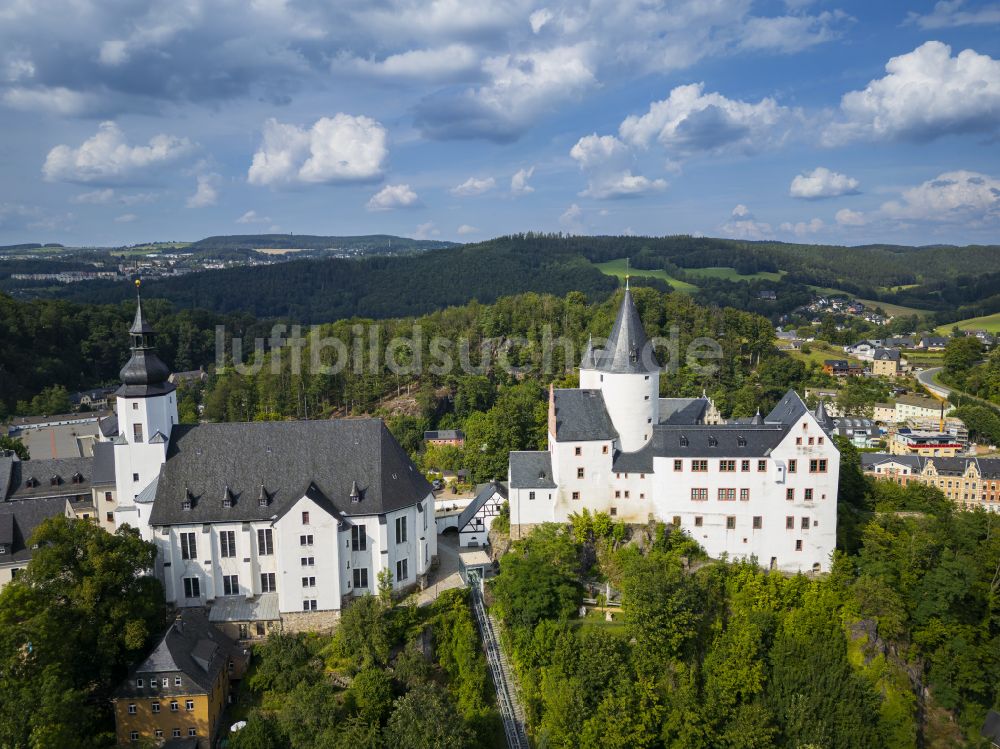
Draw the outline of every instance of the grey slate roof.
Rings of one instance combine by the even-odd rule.
[[[653,458],[751,458],[766,457],[782,440],[788,432],[788,425],[772,423],[761,425],[691,425],[687,426],[665,425],[655,425],[652,439],[639,450],[628,453],[620,452],[615,455],[612,470],[616,472],[653,472]]]
[[[503,499],[507,499],[508,495],[506,487],[500,482],[491,482],[484,485],[470,504],[459,515],[457,527],[461,531],[487,503],[495,494],[499,494]]]
[[[431,488],[380,419],[339,419],[319,421],[295,421],[180,425],[173,427],[165,463],[160,472],[150,524],[161,525],[230,521],[266,520],[281,514],[313,486],[317,497],[327,502],[341,515],[370,515],[388,512],[415,504],[431,493]],[[355,481],[360,491],[360,501],[352,503],[350,493]],[[227,486],[234,499],[231,507],[222,507]],[[258,500],[262,484],[269,502],[262,507]],[[190,492],[192,509],[183,510],[182,503]]]
[[[874,355],[874,360],[881,361],[899,361],[901,357],[901,352],[897,349],[890,349],[880,348],[875,350]]]
[[[31,557],[32,551],[28,545],[29,539],[39,525],[48,518],[67,514],[67,499],[63,497],[50,497],[0,503],[0,542],[11,547],[9,553],[0,558],[0,562],[27,562]]]
[[[649,342],[629,289],[627,287],[614,324],[605,346],[601,351],[594,351],[589,345],[581,366],[611,373],[652,373],[660,370],[652,347]]]
[[[118,421],[116,413],[99,420],[99,428],[101,433],[105,438],[109,438],[118,435]]]
[[[169,381],[170,371],[166,364],[157,356],[153,341],[155,337],[155,330],[144,318],[141,307],[141,300],[137,300],[136,316],[129,332],[132,339],[130,358],[120,371],[120,377],[123,384],[116,392],[117,396],[140,398],[167,394],[175,390],[176,386]]]
[[[214,622],[230,622],[275,621],[280,619],[277,593],[265,593],[249,600],[241,596],[217,597],[209,609],[209,621]]]
[[[509,459],[510,481],[510,488],[555,489],[556,485],[553,480],[550,452],[544,451],[517,451],[510,453]]]
[[[90,495],[94,469],[94,457],[78,458],[60,458],[19,461],[13,462],[7,500],[17,500],[54,496]],[[32,478],[36,479],[39,485],[30,487],[25,484]],[[76,473],[83,479],[77,483],[73,483],[73,477]],[[59,477],[56,484],[51,483],[53,477]]]
[[[555,389],[554,394],[556,422],[556,439],[561,442],[611,440],[619,436],[607,411],[601,391],[594,389]]]
[[[424,431],[424,440],[465,440],[465,435],[462,430],[454,429],[447,430],[442,430]]]
[[[115,468],[114,445],[109,442],[99,442],[94,445],[93,452],[93,463],[91,483],[96,486],[101,485],[115,484]]]
[[[704,397],[697,398],[659,398],[659,424],[678,424],[682,425],[697,424],[703,420],[705,411],[710,401]]]
[[[963,476],[970,463],[975,463],[982,478],[1000,479],[1000,458],[942,457],[930,457],[911,455],[896,455],[884,453],[862,453],[861,458],[862,470],[872,470],[879,465],[891,462],[906,465],[916,472],[923,472],[928,462],[932,462],[938,474],[946,476]]]
[[[805,404],[796,392],[790,389],[772,410],[764,419],[764,423],[778,423],[788,425],[792,425],[808,410]]]
[[[993,710],[988,711],[981,732],[981,736],[989,739],[994,744],[1000,744],[1000,712]]]
[[[0,455],[0,500],[6,498],[12,477],[13,467],[16,458]]]
[[[242,651],[234,641],[210,623],[208,615],[202,608],[185,608],[171,625],[149,655],[130,670],[128,676],[115,693],[120,697],[139,696],[175,696],[210,693],[221,670],[225,668],[230,657],[242,658]],[[174,686],[174,676],[182,676],[181,686]],[[168,677],[168,686],[163,687],[158,679]],[[137,678],[142,678],[144,683],[142,689],[136,686]],[[155,687],[150,687],[150,678],[156,679]]]

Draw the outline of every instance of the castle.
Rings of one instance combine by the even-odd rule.
[[[287,629],[317,629],[331,626],[349,599],[376,590],[380,573],[391,572],[394,591],[421,584],[438,552],[432,489],[380,419],[262,422],[179,425],[176,393],[169,370],[155,352],[155,331],[144,318],[140,299],[131,331],[131,357],[121,371],[122,386],[117,390],[117,433],[113,441],[116,491],[115,526],[131,525],[158,548],[155,574],[163,582],[167,603],[180,607],[208,606],[210,620],[241,638],[261,635],[279,624]]]
[[[579,389],[550,389],[548,412],[548,450],[511,452],[508,471],[511,526],[514,537],[542,522],[564,522],[583,510],[606,513],[620,521],[643,524],[653,519],[673,524],[690,535],[713,557],[756,558],[761,565],[788,572],[829,570],[836,541],[839,453],[831,437],[832,423],[821,404],[812,412],[791,389],[768,415],[725,422],[709,398],[660,398],[660,371],[628,286],[606,345],[598,350],[589,344],[580,365]]]

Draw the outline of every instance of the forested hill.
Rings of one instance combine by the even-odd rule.
[[[533,291],[563,295],[576,289],[593,298],[608,296],[618,285],[617,279],[603,274],[587,260],[566,250],[543,251],[526,244],[510,242],[460,246],[401,257],[375,257],[358,260],[335,259],[295,260],[268,267],[246,267],[196,273],[176,278],[150,280],[143,290],[147,296],[168,299],[180,308],[202,308],[222,313],[245,312],[260,318],[282,317],[308,323],[361,316],[380,318],[416,315],[476,299],[485,303],[510,294]],[[81,302],[116,303],[134,295],[129,283],[95,282],[69,286],[61,295]]]
[[[950,246],[904,247],[884,245],[853,247],[756,242],[684,236],[660,237],[563,236],[527,233],[396,257],[368,257],[360,260],[303,258],[268,267],[247,267],[197,273],[181,278],[149,281],[148,292],[186,308],[200,307],[222,313],[245,312],[261,317],[285,317],[308,323],[358,316],[383,318],[419,314],[476,299],[487,303],[503,295],[528,291],[562,294],[576,289],[593,298],[606,296],[616,285],[616,279],[602,274],[595,264],[628,258],[633,268],[661,272],[672,278],[696,282],[700,303],[734,306],[774,315],[808,301],[817,286],[843,290],[867,299],[893,303],[905,295],[905,305],[940,312],[956,309],[952,296],[974,305],[975,314],[989,314],[1000,301],[990,298],[991,283],[981,283],[984,271],[1000,267],[1000,246]],[[129,284],[108,282],[75,284],[58,292],[65,298],[88,302],[118,302],[132,294]],[[766,310],[753,306],[762,286],[779,290],[779,302]],[[737,275],[733,280],[700,278],[693,271],[702,268],[732,268]],[[311,238],[288,235],[262,235],[254,241],[267,237],[296,246]],[[248,241],[244,236],[205,239],[191,247],[215,241]],[[782,274],[780,282],[751,280],[760,274]],[[666,289],[666,281],[646,278],[642,283]]]
[[[185,249],[191,251],[214,250],[269,249],[301,249],[322,250],[326,249],[361,250],[374,254],[381,252],[397,252],[419,251],[454,246],[455,243],[439,240],[423,240],[384,234],[352,236],[335,236],[280,234],[257,234],[253,235],[227,235],[211,236],[192,243]]]

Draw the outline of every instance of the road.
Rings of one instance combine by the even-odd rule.
[[[933,393],[943,398],[948,398],[953,390],[934,381],[935,376],[942,371],[943,367],[929,368],[917,373],[917,380],[925,387]]]

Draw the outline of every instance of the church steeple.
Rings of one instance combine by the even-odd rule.
[[[624,296],[606,346],[597,359],[597,368],[605,372],[645,374],[659,371],[653,352],[649,346],[648,339],[632,297],[630,289],[626,287]]]
[[[137,279],[137,306],[134,320],[129,330],[131,357],[119,373],[123,384],[115,394],[122,397],[141,398],[166,394],[175,390],[175,386],[168,382],[170,371],[166,364],[156,355],[155,344],[156,331],[146,320],[142,312],[141,297],[138,293],[139,282]]]

